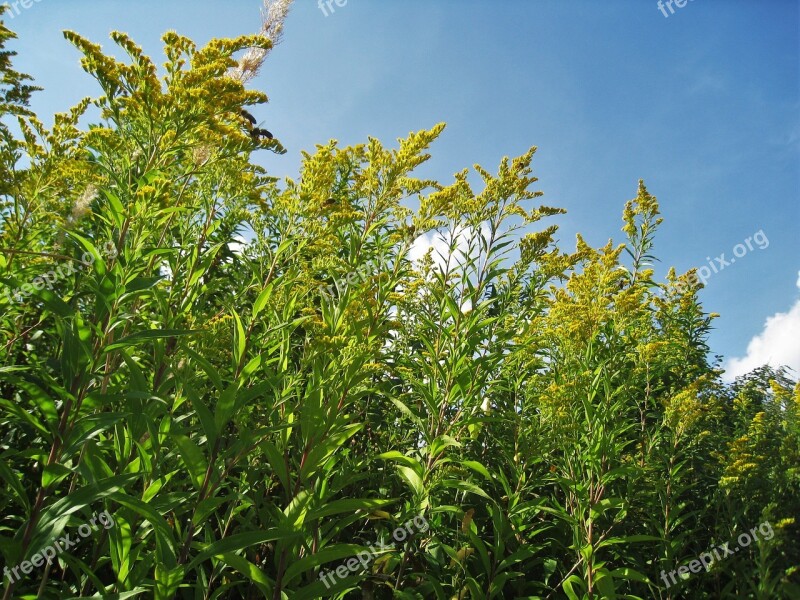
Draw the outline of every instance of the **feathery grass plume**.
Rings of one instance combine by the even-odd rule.
[[[98,189],[93,185],[89,185],[81,196],[73,206],[68,221],[71,224],[75,224],[81,220],[85,216],[91,212],[91,204],[98,196]]]
[[[281,41],[283,33],[283,26],[292,4],[293,0],[264,0],[264,6],[262,10],[262,26],[259,33],[272,41],[273,47]],[[256,76],[268,54],[270,49],[250,48],[239,61],[239,65],[231,70],[230,76],[244,83]]]

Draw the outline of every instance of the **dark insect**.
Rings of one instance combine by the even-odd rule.
[[[246,110],[242,109],[240,112],[242,116],[246,118],[250,123],[252,127],[256,127],[255,126],[257,122],[254,116]]]
[[[262,137],[270,140],[274,138],[273,134],[269,131],[265,129],[261,128],[254,127],[251,131],[251,136],[254,141],[258,141]]]
[[[249,133],[254,142],[258,142],[262,137],[268,139],[274,139],[273,134],[268,130],[258,127],[256,119],[252,114],[242,108],[240,111],[241,116],[245,118],[249,124]]]

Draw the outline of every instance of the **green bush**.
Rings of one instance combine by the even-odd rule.
[[[650,267],[659,206],[642,184],[623,212],[625,243],[592,249],[580,237],[574,253],[558,249],[549,219],[563,210],[531,206],[533,152],[503,161],[495,175],[479,167],[447,184],[413,177],[444,125],[411,134],[392,150],[375,140],[345,149],[332,142],[306,155],[297,181],[278,182],[250,160],[255,151],[285,152],[278,141],[250,135],[242,110],[267,100],[228,75],[234,53],[251,46],[269,48],[269,39],[253,36],[211,42],[202,49],[175,33],[166,34],[164,76],[124,33],[111,34],[130,59],[120,63],[75,33],[65,33],[103,93],[58,116],[49,130],[26,107],[32,89],[1,52],[0,111],[19,127],[0,125],[0,283],[0,467],[5,600],[12,598],[518,598],[797,598],[799,593],[800,388],[782,372],[765,368],[724,387],[705,343],[713,318],[700,307],[690,273],[658,284]],[[668,588],[662,575],[768,521],[775,534]],[[408,259],[414,240],[437,235],[442,242],[420,262]],[[77,541],[48,563],[40,559],[65,534]],[[89,105],[100,108],[97,123],[80,124]],[[94,514],[109,517],[84,536]],[[408,197],[420,201],[416,214],[403,206]],[[14,36],[0,27],[0,45]]]

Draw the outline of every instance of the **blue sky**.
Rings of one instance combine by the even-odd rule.
[[[514,156],[538,145],[534,166],[544,203],[568,209],[559,219],[561,244],[573,248],[576,231],[594,245],[621,239],[621,212],[641,177],[661,204],[664,221],[657,243],[660,277],[671,264],[681,272],[724,254],[729,262],[735,246],[758,232],[768,240],[710,277],[701,295],[707,310],[722,313],[711,339],[712,352],[741,359],[730,364],[736,371],[768,361],[800,366],[800,0],[691,0],[665,18],[654,0],[351,0],[324,13],[313,0],[298,0],[286,24],[285,41],[272,52],[261,75],[250,84],[267,92],[272,101],[255,115],[290,149],[286,156],[265,155],[259,160],[276,176],[296,176],[302,151],[336,138],[342,144],[360,143],[372,134],[389,144],[399,137],[442,121],[449,124],[422,173],[448,182],[454,172],[478,162],[492,171],[504,155]],[[94,82],[80,70],[78,53],[61,36],[62,29],[72,29],[112,50],[109,30],[124,30],[162,63],[160,34],[172,28],[202,43],[210,38],[256,32],[259,25],[259,0],[136,0],[40,0],[5,22],[19,34],[17,68],[33,75],[45,91],[36,94],[33,106],[43,118],[98,92]]]

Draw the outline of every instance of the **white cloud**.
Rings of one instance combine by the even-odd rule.
[[[729,359],[725,365],[726,372],[724,376],[724,380],[731,381],[737,376],[745,374],[756,368],[766,364],[775,367],[786,365],[800,373],[800,300],[799,298],[787,312],[776,314],[767,318],[762,331],[750,340],[745,357],[736,357]],[[798,279],[796,285],[800,290],[800,272],[798,272]]]
[[[409,257],[412,261],[417,262],[423,258],[430,248],[433,248],[432,258],[434,262],[440,269],[444,267],[449,251],[449,245],[446,236],[449,236],[449,232],[442,234],[433,231],[431,234],[424,234],[415,239],[409,251]],[[467,244],[467,230],[462,230],[457,233],[457,246],[458,250],[466,250]],[[459,252],[456,252],[456,258]]]
[[[446,264],[449,251],[450,230],[441,233],[435,232],[424,234],[414,240],[408,255],[412,261],[417,262],[424,257],[429,248],[433,248],[432,258],[435,265],[441,269]],[[469,245],[469,239],[472,233],[469,228],[463,227],[455,231],[456,249],[450,261],[459,265],[463,260],[463,254],[467,252]],[[481,224],[481,233],[487,240],[491,232],[486,224]],[[478,249],[473,247],[473,255],[477,254]]]
[[[240,255],[243,253],[245,247],[251,242],[241,234],[236,233],[232,237],[232,242],[228,242],[228,246],[231,251],[235,254]]]

